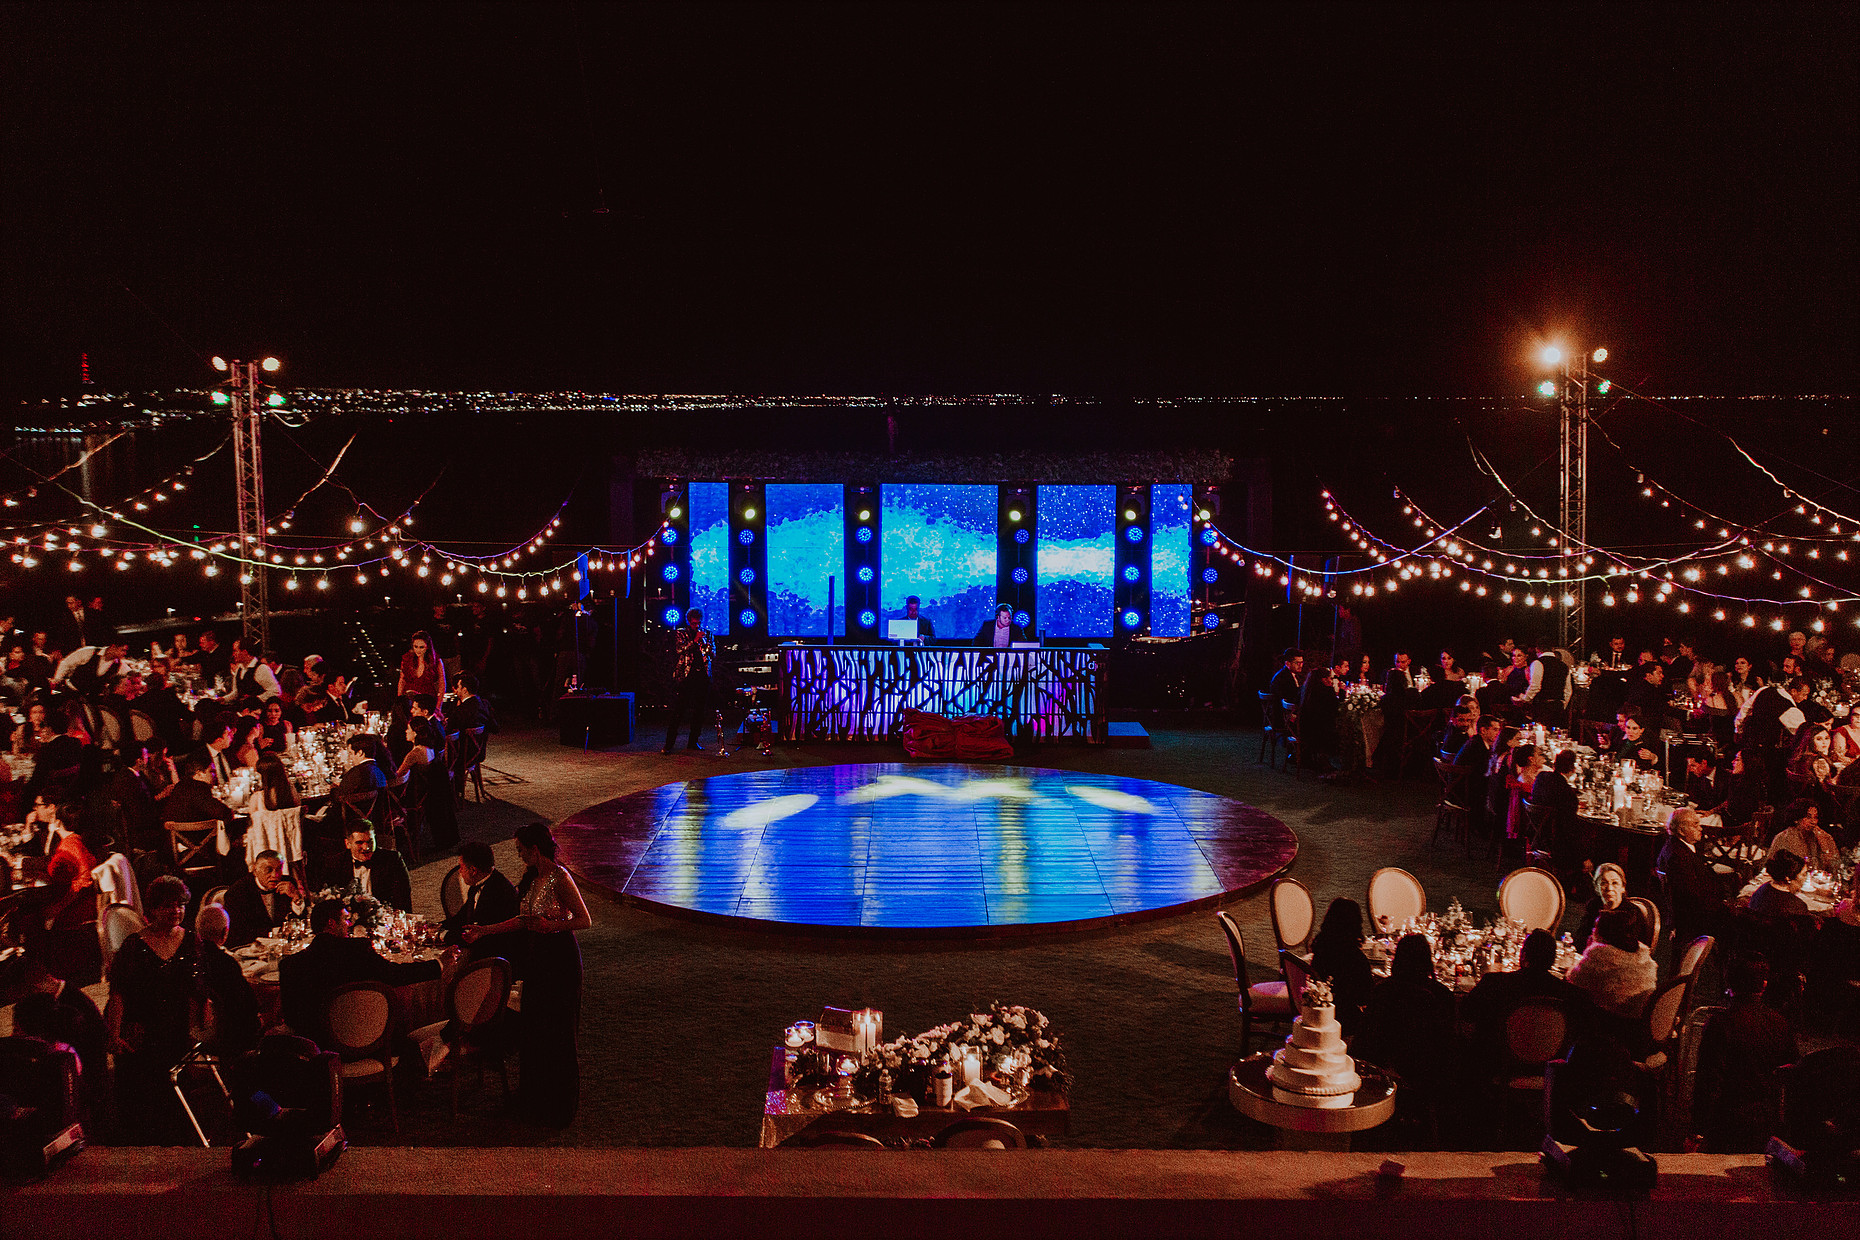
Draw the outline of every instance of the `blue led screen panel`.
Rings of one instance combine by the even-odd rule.
[[[1114,570],[1118,491],[1111,485],[1043,485],[1038,488],[1036,561],[1037,583],[1036,597],[1038,630],[1044,638],[1103,638],[1112,634],[1114,606]]]
[[[696,481],[689,486],[689,512],[690,606],[700,608],[704,614],[704,627],[716,634],[727,634],[732,626],[730,599],[729,554],[730,541],[728,484]]]
[[[1191,520],[1192,490],[1188,484],[1156,484],[1151,487],[1151,614],[1150,631],[1152,635],[1176,637],[1189,635],[1191,622],[1190,583],[1192,541]]]
[[[884,484],[881,488],[881,620],[901,616],[906,596],[915,595],[921,598],[921,614],[931,619],[937,638],[973,638],[985,620],[991,618],[996,601],[998,554],[998,491],[993,485]]]
[[[845,534],[843,510],[844,488],[839,484],[767,484],[764,495],[766,536],[768,632],[773,636],[825,636],[828,632],[828,578],[835,579],[835,606],[845,603]]]

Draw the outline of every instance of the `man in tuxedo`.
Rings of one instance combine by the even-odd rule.
[[[282,862],[276,850],[266,850],[254,859],[250,872],[229,887],[223,902],[230,921],[227,946],[237,949],[267,935],[289,917],[308,911],[304,894],[299,885],[284,875]]]
[[[1701,816],[1721,810],[1729,800],[1729,780],[1719,772],[1717,760],[1710,752],[1695,752],[1686,758],[1686,792]]]
[[[162,822],[193,822],[217,819],[231,824],[233,817],[231,810],[212,795],[213,774],[205,754],[193,754],[184,759],[179,768],[179,780],[156,795]]]
[[[1385,677],[1381,712],[1384,718],[1384,729],[1375,762],[1378,775],[1397,776],[1406,711],[1414,707],[1415,693],[1411,669],[1412,659],[1408,651],[1397,651],[1392,665]]]
[[[1516,971],[1486,973],[1461,1003],[1460,1015],[1474,1028],[1473,1049],[1483,1063],[1495,1065],[1502,1059],[1505,1020],[1515,1005],[1528,998],[1542,997],[1561,1001],[1578,1036],[1591,1025],[1596,1012],[1587,992],[1553,974],[1557,951],[1555,937],[1548,931],[1540,929],[1530,932],[1520,950],[1520,966]]]
[[[445,942],[450,945],[461,944],[460,931],[466,925],[490,925],[509,920],[519,914],[519,901],[514,885],[496,869],[490,846],[473,840],[462,847],[459,854],[460,877],[467,889],[466,900],[457,912],[447,917],[444,922]],[[495,957],[511,958],[514,945],[505,941],[512,936],[496,935],[480,938],[467,949],[467,960]]]
[[[312,910],[311,923],[315,936],[309,946],[280,960],[280,995],[282,1015],[294,1033],[328,1042],[325,1020],[329,997],[339,986],[358,981],[375,981],[395,987],[438,978],[442,970],[438,960],[397,964],[382,957],[368,940],[349,937],[354,919],[342,901],[332,899],[319,902]]]
[[[373,828],[359,824],[344,837],[351,861],[344,888],[369,896],[382,903],[404,912],[411,912],[410,874],[402,857],[395,850],[377,850]]]
[[[234,724],[232,718],[222,714],[209,717],[202,720],[203,750],[199,756],[213,783],[224,783],[230,780],[233,772],[233,764],[229,750],[234,736]]]
[[[160,746],[139,741],[125,740],[119,753],[119,768],[112,777],[108,790],[109,799],[115,803],[121,815],[130,849],[145,852],[157,852],[165,848],[166,841],[155,796],[154,769],[166,757]]]
[[[1667,825],[1669,837],[1659,853],[1655,869],[1665,876],[1671,910],[1675,949],[1681,950],[1699,935],[1713,933],[1726,909],[1723,886],[1715,870],[1696,850],[1703,834],[1698,811],[1681,808],[1673,811]]]
[[[339,781],[335,796],[340,801],[359,807],[387,787],[387,778],[374,756],[377,739],[367,734],[359,733],[349,738],[347,749],[351,757],[351,763]]]
[[[1297,709],[1300,699],[1304,660],[1302,653],[1294,648],[1288,648],[1281,653],[1281,666],[1270,680],[1267,691],[1272,700],[1290,708],[1287,726],[1295,726]]]

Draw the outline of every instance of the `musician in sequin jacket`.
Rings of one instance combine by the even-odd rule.
[[[711,679],[715,664],[715,640],[702,626],[703,614],[700,608],[692,608],[686,613],[685,622],[674,634],[672,669],[672,708],[664,749],[667,754],[672,751],[682,723],[689,716],[690,726],[686,749],[702,750],[699,737],[710,715]]]

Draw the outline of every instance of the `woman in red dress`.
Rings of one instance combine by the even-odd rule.
[[[424,630],[413,633],[409,650],[402,656],[396,695],[403,700],[413,694],[431,695],[436,701],[443,701],[446,691],[446,674],[443,662],[437,657],[429,634]]]

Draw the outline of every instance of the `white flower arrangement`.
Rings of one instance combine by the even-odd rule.
[[[1307,1007],[1331,1007],[1335,1002],[1330,982],[1313,978],[1307,980],[1300,994],[1300,1003]]]

